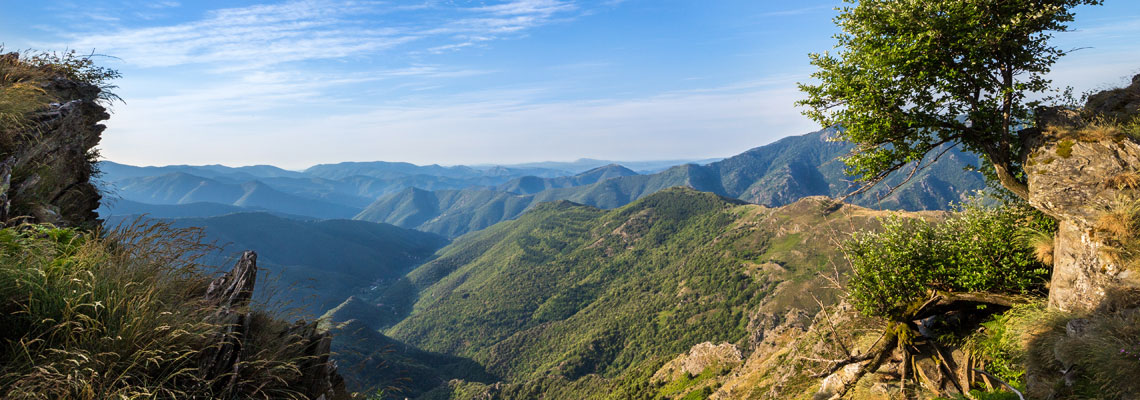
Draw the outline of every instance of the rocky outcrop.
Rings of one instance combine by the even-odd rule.
[[[45,223],[57,226],[96,229],[101,223],[95,210],[100,206],[101,196],[92,180],[96,174],[97,145],[105,128],[100,122],[110,117],[100,101],[107,98],[98,85],[68,79],[70,65],[33,65],[14,53],[0,55],[0,106],[20,105],[0,109],[0,224]],[[247,378],[266,364],[242,362],[268,347],[288,368],[257,384],[280,384],[309,398],[327,400],[349,398],[334,363],[330,359],[331,336],[314,322],[300,321],[290,324],[251,310],[250,305],[258,271],[256,252],[245,252],[233,269],[210,283],[205,291],[202,304],[208,312],[205,321],[211,332],[197,356],[198,377],[215,385],[207,390],[224,398],[241,398],[246,391],[241,385],[255,386]]]
[[[270,343],[283,344],[289,359],[297,360],[297,375],[285,385],[313,399],[328,400],[349,398],[343,380],[336,370],[335,363],[330,361],[331,336],[314,322],[297,321],[291,325],[267,324],[255,324],[249,306],[257,276],[256,252],[246,251],[231,271],[213,281],[208,287],[205,296],[205,304],[214,309],[207,322],[219,328],[213,339],[214,343],[202,352],[199,362],[199,373],[202,378],[215,382],[214,392],[233,395],[242,393],[240,378],[244,375],[242,360],[244,339],[250,338],[253,331],[258,330],[257,336]]]
[[[1114,177],[1137,173],[1140,169],[1140,145],[1119,132],[1113,134],[1105,129],[1080,131],[1078,127],[1093,118],[1128,119],[1140,113],[1140,76],[1136,76],[1130,87],[1108,91],[1091,96],[1083,114],[1056,111],[1044,113],[1039,125],[1046,127],[1046,133],[1034,146],[1026,165],[1031,204],[1059,220],[1060,226],[1054,242],[1054,269],[1049,291],[1049,305],[1065,311],[1091,311],[1104,301],[1107,290],[1116,285],[1130,285],[1132,281],[1120,279],[1125,270],[1104,253],[1104,245],[1096,238],[1095,225],[1101,216],[1128,201],[1133,201],[1131,190],[1113,184]]]
[[[1085,108],[1085,112],[1093,115],[1097,115],[1119,121],[1124,121],[1140,114],[1140,74],[1132,78],[1131,85],[1123,88],[1108,90],[1089,96]]]
[[[26,222],[46,222],[61,226],[74,226],[92,228],[99,224],[96,211],[102,197],[90,179],[95,174],[94,161],[97,154],[95,148],[105,127],[100,122],[109,118],[107,111],[99,102],[101,89],[96,86],[56,76],[36,83],[50,103],[30,115],[27,127],[4,133],[9,140],[0,149],[0,221],[6,222],[14,218]],[[16,53],[0,55],[0,63],[11,65],[22,62]]]
[[[687,354],[683,354],[666,364],[656,372],[651,381],[664,382],[678,379],[681,374],[687,374],[691,376],[699,375],[709,368],[727,369],[738,365],[744,360],[741,352],[736,346],[730,343],[723,343],[717,346],[710,342],[705,342],[693,346]]]

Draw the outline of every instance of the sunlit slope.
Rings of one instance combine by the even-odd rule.
[[[663,363],[702,341],[733,343],[747,354],[753,346],[752,326],[761,313],[782,315],[793,310],[815,311],[816,303],[804,293],[810,291],[827,303],[833,295],[820,275],[844,266],[832,262],[838,255],[835,243],[852,230],[869,226],[881,212],[856,207],[835,205],[814,197],[774,210],[688,189],[676,188],[661,191],[621,208],[608,211],[567,202],[543,203],[519,218],[464,237],[439,252],[439,257],[408,274],[412,285],[421,289],[411,315],[385,333],[424,350],[470,358],[507,383],[500,393],[507,398],[532,398],[543,392],[547,398],[651,398],[654,392],[648,379]],[[477,393],[481,384],[453,384],[434,393],[445,398],[466,398],[461,393]]]

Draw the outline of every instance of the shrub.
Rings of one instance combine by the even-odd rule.
[[[854,275],[849,284],[849,292],[854,305],[867,315],[901,319],[933,290],[957,292],[989,292],[1009,294],[1025,294],[1041,290],[1049,272],[1048,267],[1036,259],[1032,250],[1021,244],[1024,229],[1052,232],[1056,229],[1055,222],[1023,203],[1007,203],[996,206],[984,206],[979,198],[961,206],[946,220],[939,222],[893,216],[882,221],[882,228],[876,232],[857,233],[843,245],[845,253],[852,264]]]

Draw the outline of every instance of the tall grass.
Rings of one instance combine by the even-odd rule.
[[[1036,319],[1038,331],[1027,346],[1026,362],[1030,370],[1039,372],[1037,378],[1041,382],[1052,387],[1052,399],[1129,399],[1140,391],[1140,357],[1136,353],[1140,348],[1140,313],[1123,309],[1100,311],[1086,315],[1077,315],[1058,313]],[[1120,297],[1131,297],[1135,305],[1135,294],[1116,294]]]
[[[299,375],[301,361],[289,350],[290,338],[265,332],[273,326],[271,317],[259,314],[265,328],[250,333],[243,347],[241,376],[208,377],[198,373],[199,353],[216,344],[218,327],[208,322],[211,311],[202,298],[211,278],[198,261],[209,249],[198,230],[175,229],[162,223],[139,223],[103,234],[33,224],[0,230],[0,399],[122,399],[147,398],[166,399],[230,397],[247,398],[304,398],[291,384]],[[238,392],[214,393],[221,379],[237,383]]]

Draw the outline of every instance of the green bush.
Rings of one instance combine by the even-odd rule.
[[[1041,290],[1049,272],[1048,267],[1037,260],[1031,250],[1022,244],[1025,230],[1054,232],[1055,222],[1024,204],[1008,203],[996,206],[983,205],[979,198],[961,206],[946,219],[940,222],[894,216],[884,219],[881,230],[856,234],[842,246],[855,271],[848,288],[852,301],[866,315],[903,319],[934,290],[958,292],[990,292],[1012,294],[1026,294]]]

